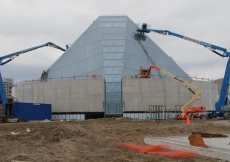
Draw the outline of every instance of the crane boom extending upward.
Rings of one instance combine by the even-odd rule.
[[[0,57],[0,65],[2,66],[11,61],[16,57],[20,55],[21,54],[35,50],[43,47],[48,46],[59,49],[59,50],[66,51],[66,50],[55,44],[51,42],[47,42],[47,43],[37,46],[33,47],[23,50],[10,54]],[[0,74],[0,101],[2,104],[6,104],[8,103],[4,87],[2,80],[1,73]],[[5,61],[4,61],[5,59],[9,59]]]
[[[48,46],[59,49],[59,50],[66,51],[66,50],[55,44],[51,42],[47,42],[47,43],[37,46],[33,47],[27,49],[12,53],[13,54],[10,54],[0,57],[0,64],[1,66],[13,60],[13,59],[21,54],[25,54],[24,53],[32,51],[43,47]],[[7,61],[2,61],[5,59],[6,59],[9,58]]]
[[[185,36],[179,34],[166,30],[161,30],[149,29],[147,28],[147,24],[145,23],[143,23],[142,28],[137,29],[138,32],[145,33],[155,32],[159,34],[167,35],[171,35],[188,41],[192,41],[191,42],[199,44],[207,48],[216,54],[222,57],[229,57],[230,53],[230,52],[227,51],[227,49],[221,47],[208,43],[198,40]],[[220,53],[215,50],[221,51],[224,53],[222,54]]]
[[[227,51],[227,49],[221,47],[208,43],[201,41],[185,36],[166,30],[160,30],[150,29],[146,27],[149,26],[145,23],[143,23],[142,26],[143,27],[136,30],[142,34],[147,33],[154,32],[165,35],[170,35],[195,43],[199,44],[210,50],[216,54],[222,57],[228,57],[228,61],[225,70],[225,72],[223,80],[222,85],[218,102],[215,105],[216,112],[214,115],[214,117],[222,117],[224,114],[221,109],[222,107],[227,105],[226,101],[228,100],[228,92],[230,77],[230,52]],[[230,117],[230,111],[229,113],[229,119]],[[218,52],[221,51],[222,53]],[[226,116],[228,116],[227,114]]]
[[[200,93],[200,88],[199,88],[184,80],[164,70],[156,66],[150,66],[147,72],[147,75],[149,75],[152,68],[153,68],[165,75],[169,76],[171,78],[176,80],[181,83],[191,91],[194,95],[195,96],[184,105],[181,108],[181,112],[182,110],[183,114],[186,109],[187,108],[191,107],[193,104],[199,100],[200,100],[201,92]]]

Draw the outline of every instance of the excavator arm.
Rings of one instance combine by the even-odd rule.
[[[199,100],[200,100],[201,93],[200,88],[199,88],[184,80],[166,71],[162,69],[157,66],[150,66],[146,74],[150,74],[152,68],[153,68],[158,71],[165,75],[169,76],[171,78],[176,80],[181,83],[191,91],[194,95],[194,97],[190,100],[183,106],[181,108],[181,112],[183,113],[185,112],[187,108],[191,107],[193,104]]]

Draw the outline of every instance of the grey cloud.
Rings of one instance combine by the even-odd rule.
[[[230,11],[228,8],[230,1],[226,0],[215,1],[205,0],[178,0],[174,1],[170,0],[144,0],[146,1],[120,0],[115,1],[109,0],[64,0],[42,0],[36,1],[20,0],[10,0],[6,1],[0,1],[0,24],[1,28],[0,32],[1,52],[1,56],[51,41],[63,47],[67,44],[73,43],[100,14],[127,14],[134,22],[139,23],[147,22],[152,28],[159,29],[165,29],[200,40],[230,49],[230,30],[230,25],[228,22]],[[226,66],[227,58],[219,58],[215,54],[199,45],[188,42],[175,37],[159,35],[155,33],[149,33],[148,36],[153,40],[170,56],[191,76],[205,76],[213,79],[222,77]],[[46,47],[23,55],[6,65],[1,67],[2,74],[8,77],[12,77],[18,80],[39,78],[41,70],[49,68],[53,63],[63,52]]]

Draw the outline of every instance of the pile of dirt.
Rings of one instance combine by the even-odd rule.
[[[14,160],[29,161],[83,161],[112,161],[116,162],[125,161],[171,161],[186,161],[184,162],[207,161],[215,162],[219,160],[200,156],[191,158],[176,158],[164,157],[136,152],[129,150],[124,150],[117,147],[118,143],[135,143],[144,146],[143,139],[147,137],[172,136],[187,136],[191,135],[191,131],[198,132],[205,132],[226,134],[230,134],[230,126],[225,123],[229,121],[214,120],[193,120],[190,125],[186,125],[184,120],[149,121],[126,118],[121,118],[119,119],[102,119],[79,121],[62,121],[40,122],[14,123],[10,123],[0,124],[0,153],[1,151],[0,161],[10,161]],[[21,132],[16,135],[12,135],[11,132]],[[26,132],[27,128],[31,130],[30,132]]]

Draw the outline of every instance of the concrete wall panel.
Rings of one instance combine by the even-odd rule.
[[[30,84],[24,84],[23,86],[23,90],[24,94],[23,92],[24,96],[24,102],[28,102],[32,101],[32,85]]]
[[[140,92],[143,94],[149,93],[149,86],[150,82],[149,84],[149,79],[140,79],[139,82],[138,86],[140,87]]]
[[[94,95],[89,95],[87,99],[88,100],[90,100],[90,102],[87,102],[87,106],[88,110],[86,111],[93,112],[100,112],[104,111],[103,108],[103,104],[101,96],[101,94],[96,94]]]
[[[141,105],[139,106],[139,110],[148,111],[149,107],[149,104],[147,103],[150,103],[150,98],[148,93],[144,93],[146,94],[141,94]]]
[[[145,79],[133,79],[123,78],[123,98],[125,102],[125,111],[144,111],[148,110],[149,105],[166,105],[166,110],[173,111],[176,105],[183,105],[193,98],[193,94],[188,89],[188,88],[178,82],[171,79],[161,79],[157,78]],[[196,86],[201,88],[201,100],[193,105],[205,105],[208,110],[213,110],[216,101],[218,90],[217,84],[212,82],[196,81],[190,81],[190,83]],[[142,85],[138,85],[138,81],[140,84]]]
[[[15,94],[18,98],[18,102],[28,102],[47,103],[52,104],[52,112],[90,112],[88,111],[95,112],[103,112],[104,90],[104,79],[96,79],[94,80],[77,80],[67,81],[69,80],[54,82],[46,82],[34,83],[26,85],[15,86]]]
[[[140,96],[137,94],[132,93],[128,94],[128,95],[124,97],[125,105],[125,111],[137,111],[141,108],[139,108],[141,101]]]
[[[166,97],[166,102],[165,106],[166,104],[166,109],[169,110],[173,110],[176,104],[177,105],[178,104],[179,96],[174,94],[175,93],[168,93]]]
[[[72,110],[74,112],[86,112],[87,108],[86,110],[86,102],[85,98],[72,98],[71,96],[71,107],[70,112]]]
[[[213,99],[214,105],[215,108],[215,104],[219,99],[219,95],[217,91],[216,93],[216,89],[218,89],[218,85],[216,84],[214,85],[212,85],[212,96],[217,96]]]
[[[35,102],[42,103],[44,102],[44,83],[38,83],[34,84],[37,86],[37,101]]]
[[[56,82],[45,82],[47,83],[43,83],[43,88],[44,86],[43,93],[43,102],[49,104],[47,103],[52,104],[52,111],[55,111],[57,107],[57,103],[56,98],[57,98],[56,93]]]
[[[179,89],[178,90],[178,85],[179,83],[174,80],[168,80],[167,84],[165,86],[165,92],[170,93],[178,93]]]
[[[53,82],[35,83],[28,85],[15,86],[15,94],[18,98],[18,102],[29,102],[48,103],[52,104],[53,112],[99,112],[103,111],[104,91],[104,80],[100,79],[94,80],[81,80],[63,81]],[[187,88],[175,81],[171,79],[162,79],[158,78],[154,79],[139,79],[123,78],[123,99],[125,103],[125,111],[149,111],[149,105],[166,105],[167,110],[174,110],[175,105],[183,105],[189,101],[193,96],[193,95]],[[193,105],[205,105],[208,110],[214,110],[215,104],[218,99],[218,88],[217,84],[211,82],[195,81],[191,81],[191,83],[201,88],[202,95],[200,101]]]
[[[140,90],[139,81],[140,80],[134,79],[133,82],[128,82],[130,83],[126,82],[128,83],[124,82],[123,83],[123,91],[126,91],[128,93],[139,93]]]
[[[54,111],[59,112],[69,112],[70,108],[70,81],[66,80],[67,81],[62,81],[56,82],[56,102],[57,106],[55,107]]]
[[[15,96],[19,102],[19,98],[23,103],[23,86],[17,86],[16,84],[15,89]]]
[[[87,85],[88,89],[88,93],[91,94],[100,94],[104,93],[104,83],[99,80],[90,80],[90,82],[88,82],[88,87]]]
[[[37,97],[38,93],[37,90],[38,92],[37,88],[37,84],[33,84],[31,85],[32,87],[31,94],[32,98],[32,102],[35,103],[37,103],[37,101],[38,95]]]

